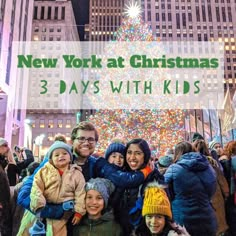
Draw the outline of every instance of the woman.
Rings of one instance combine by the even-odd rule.
[[[119,219],[119,223],[120,223],[125,235],[127,236],[131,235],[141,222],[142,198],[143,191],[147,184],[155,179],[161,183],[162,183],[163,178],[157,170],[155,169],[142,183],[135,187],[129,186],[123,189],[123,193],[121,197],[120,195],[119,215],[115,218]],[[130,173],[135,173],[139,171],[144,169],[148,164],[150,159],[151,153],[148,143],[142,139],[134,139],[127,143],[125,151],[125,162],[126,170]],[[103,162],[103,166],[98,170],[101,176],[102,177],[111,179],[111,174],[117,172],[117,169],[109,163],[104,164]],[[127,184],[120,181],[119,186],[120,187],[123,185],[127,186]]]
[[[224,235],[228,229],[228,226],[226,222],[225,205],[225,200],[228,198],[229,194],[229,189],[228,184],[220,168],[218,163],[214,158],[210,156],[209,150],[204,140],[196,140],[193,144],[193,148],[198,152],[206,156],[207,159],[215,171],[216,173],[217,180],[216,191],[212,198],[212,204],[216,214],[218,228],[217,229],[217,236]]]
[[[199,153],[195,153],[190,143],[184,141],[176,144],[174,157],[175,163],[168,168],[164,176],[165,178],[165,182],[170,185],[173,194],[172,209],[173,217],[176,223],[182,226],[184,225],[191,236],[197,236],[201,235],[214,236],[216,235],[217,226],[215,214],[211,204],[211,199],[215,192],[216,188],[216,178],[214,170],[209,164],[205,156]]]

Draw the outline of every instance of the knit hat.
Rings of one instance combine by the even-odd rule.
[[[193,142],[197,140],[204,140],[204,138],[200,133],[196,132],[193,134],[192,141]]]
[[[161,186],[156,183],[152,183],[148,185],[145,190],[144,197],[142,212],[142,216],[144,216],[150,214],[158,214],[166,216],[172,219],[172,215],[170,202],[166,193],[162,186]]]
[[[105,158],[107,161],[109,157],[113,152],[117,152],[123,155],[124,158],[125,154],[125,146],[123,144],[119,143],[111,143],[108,147],[105,153]]]
[[[8,143],[4,138],[0,137],[0,146],[5,145],[3,144],[8,144]]]
[[[69,154],[72,161],[73,160],[73,156],[71,151],[72,147],[69,145],[61,141],[55,141],[51,146],[48,151],[48,156],[50,160],[52,158],[52,154],[54,150],[61,148],[66,150]]]
[[[95,190],[101,194],[104,200],[105,204],[105,208],[107,207],[109,198],[112,193],[115,189],[115,187],[111,181],[107,179],[101,178],[92,178],[86,183],[85,187],[85,191],[88,192],[90,190]]]
[[[209,144],[209,148],[212,149],[213,149],[216,144],[221,144],[219,141],[215,140],[211,141]]]
[[[170,166],[173,162],[173,156],[169,155],[167,155],[159,157],[158,162],[161,166],[166,167]]]

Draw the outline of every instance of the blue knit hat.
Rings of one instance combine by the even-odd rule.
[[[51,146],[48,151],[48,156],[50,160],[52,158],[52,154],[54,150],[61,148],[66,150],[69,154],[72,162],[73,158],[73,156],[71,151],[72,147],[69,145],[61,141],[55,141]]]
[[[85,191],[88,192],[90,190],[95,190],[101,194],[104,200],[105,205],[105,209],[107,207],[109,198],[111,194],[112,194],[115,189],[115,187],[113,183],[110,180],[102,178],[92,178],[86,183],[85,187]]]
[[[159,157],[158,162],[161,166],[166,167],[170,166],[173,162],[173,157],[174,156],[167,155]]]
[[[123,155],[124,158],[125,156],[125,146],[123,144],[119,143],[118,143],[114,142],[116,143],[111,143],[108,147],[105,153],[105,158],[107,161],[109,157],[113,152],[117,152]]]

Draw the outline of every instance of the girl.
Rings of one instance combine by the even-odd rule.
[[[33,185],[30,196],[31,200],[30,205],[31,210],[38,216],[40,217],[40,212],[45,206],[46,202],[57,204],[58,203],[63,203],[64,208],[68,210],[71,208],[71,204],[74,199],[74,207],[75,213],[71,224],[78,224],[81,218],[85,213],[85,205],[84,203],[85,193],[84,189],[85,181],[80,168],[76,165],[70,165],[72,158],[71,147],[63,142],[57,140],[50,148],[48,152],[49,160],[35,175]],[[71,215],[69,211],[61,220],[53,220],[47,219],[47,235],[59,235],[66,236],[67,234],[66,225],[67,221]],[[29,235],[29,231],[31,234],[38,233],[38,228],[42,229],[41,234],[44,230],[41,223],[37,221],[35,225],[28,230],[30,225],[35,221],[35,216],[31,213],[28,210],[23,217],[18,235]]]
[[[82,236],[86,235],[95,236],[118,236],[122,235],[120,226],[115,222],[111,211],[105,212],[108,204],[108,200],[111,194],[114,190],[114,186],[109,180],[101,178],[94,179],[90,179],[87,183],[85,187],[86,194],[85,201],[85,206],[87,211],[87,215],[81,221],[80,225],[74,227],[73,236]]]
[[[141,224],[137,229],[135,235],[138,236],[171,236],[169,235],[176,236],[181,235],[190,236],[184,228],[178,226],[172,222],[172,217],[171,206],[169,200],[165,191],[162,186],[159,185],[155,182],[149,184],[145,189],[144,200],[142,210],[142,216],[144,217]]]

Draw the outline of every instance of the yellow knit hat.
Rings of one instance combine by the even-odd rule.
[[[142,213],[143,216],[150,214],[158,214],[168,216],[171,220],[172,218],[172,214],[170,202],[166,193],[164,189],[156,184],[150,184],[146,187],[145,192],[143,204]]]

